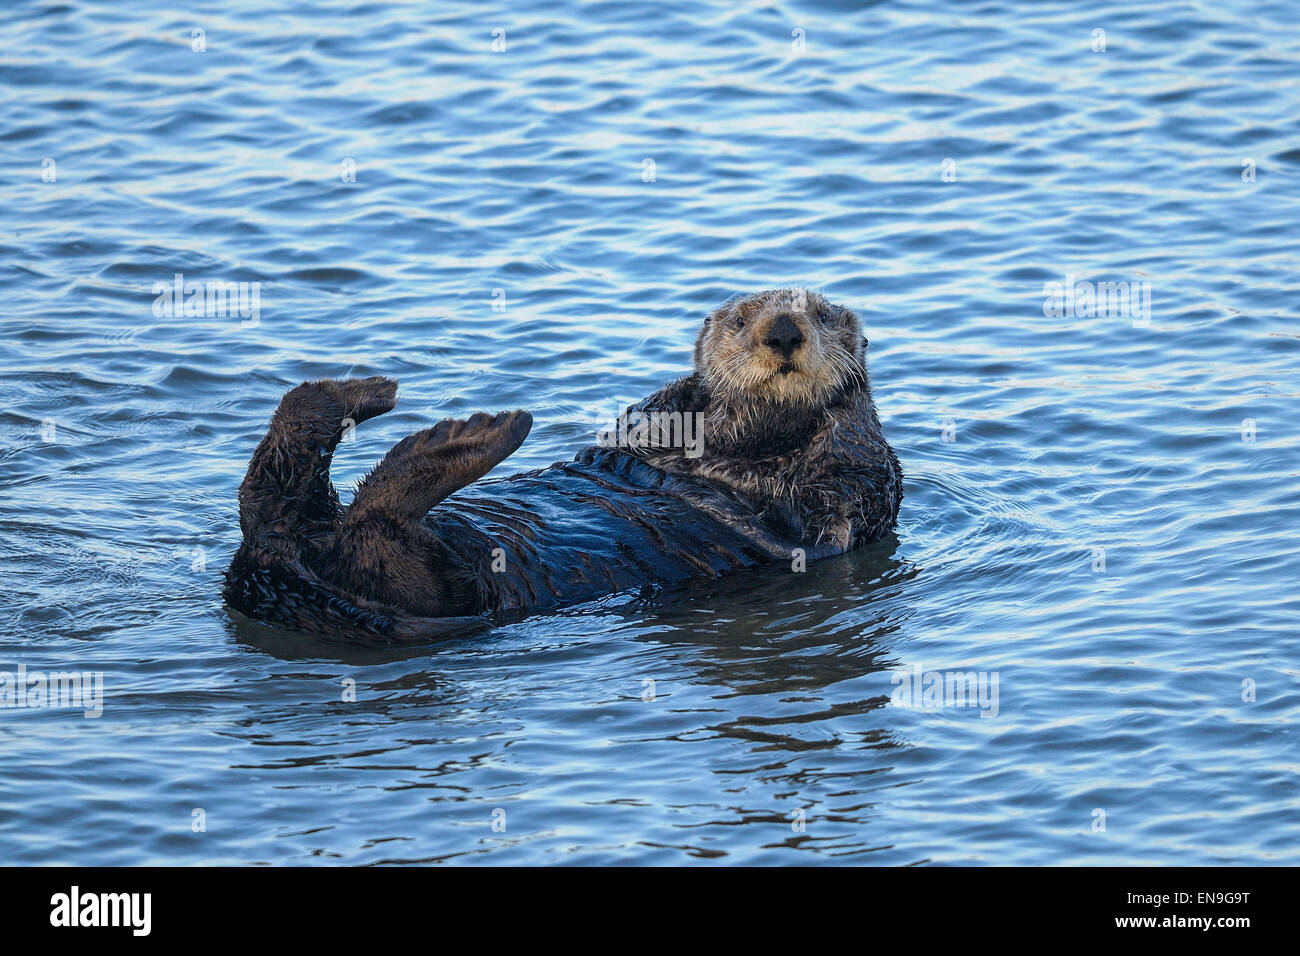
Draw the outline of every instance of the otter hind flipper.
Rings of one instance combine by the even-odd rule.
[[[303,383],[285,394],[273,418],[272,428],[288,429],[294,426],[309,426],[320,435],[341,437],[346,428],[391,410],[396,404],[397,381],[383,376],[375,376],[363,379],[322,379]]]
[[[526,410],[489,415],[480,411],[465,420],[444,419],[432,427],[413,434],[400,441],[359,485],[353,502],[344,519],[344,527],[354,527],[373,516],[383,516],[401,522],[417,520],[453,492],[474,482],[514,452],[523,442],[531,429],[532,417]]]
[[[254,544],[260,532],[270,531],[302,542],[330,533],[337,525],[339,505],[328,475],[333,453],[346,432],[353,426],[394,408],[398,382],[381,376],[362,379],[324,379],[302,383],[285,394],[273,416],[268,430],[254,453],[239,492],[241,526],[246,541]]]
[[[392,410],[395,406],[398,381],[381,376],[374,376],[364,379],[326,380],[320,384],[327,383],[333,387],[336,393],[345,406],[345,420],[357,424]]]

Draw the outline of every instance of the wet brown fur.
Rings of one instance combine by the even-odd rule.
[[[633,408],[638,410],[703,411],[705,454],[691,459],[677,449],[645,449],[637,452],[656,467],[727,485],[770,504],[774,514],[790,521],[800,540],[812,545],[828,545],[840,552],[880,536],[893,526],[901,498],[902,469],[884,437],[872,396],[866,364],[867,343],[855,313],[806,288],[765,291],[729,301],[707,316],[694,345],[695,371]],[[786,348],[768,346],[776,327],[788,330],[777,338]]]
[[[532,421],[524,410],[445,421],[401,440],[360,484],[352,505],[344,511],[329,479],[329,463],[345,429],[394,407],[396,383],[382,378],[304,383],[285,395],[239,489],[242,544],[227,574],[226,600],[248,615],[292,627],[395,640],[432,636],[449,619],[466,619],[503,609],[554,606],[632,586],[662,583],[788,557],[799,546],[812,558],[844,551],[881,536],[893,526],[901,497],[901,470],[876,416],[865,364],[865,346],[856,315],[810,291],[787,288],[732,300],[708,315],[696,341],[695,371],[628,410],[698,412],[704,417],[704,454],[692,459],[679,448],[587,449],[573,461],[502,481],[474,483],[523,443]],[[503,574],[491,565],[498,554],[509,556]]]

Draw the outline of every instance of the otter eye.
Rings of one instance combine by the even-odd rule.
[[[744,328],[745,324],[745,319],[742,315],[738,314],[736,316],[736,324],[737,328]]]

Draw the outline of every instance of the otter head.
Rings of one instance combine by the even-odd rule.
[[[865,383],[864,344],[856,314],[829,302],[817,293],[802,288],[766,291],[728,301],[706,318],[695,345],[695,370],[712,395],[738,410],[747,405],[780,406],[791,412],[814,412],[823,408],[851,387]]]

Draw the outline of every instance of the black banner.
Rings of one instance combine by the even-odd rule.
[[[1192,935],[1227,945],[1245,941],[1258,929],[1284,930],[1280,906],[1294,873],[1280,869],[999,869],[932,868],[886,869],[816,868],[555,869],[544,871],[486,868],[382,868],[0,869],[0,916],[11,944],[31,937],[87,943],[105,941],[284,941],[336,944],[350,938],[369,940],[395,932],[437,947],[445,926],[459,937],[468,931],[563,933],[578,939],[599,927],[607,944],[624,938],[628,945],[681,942],[683,916],[707,935],[712,924],[730,937],[749,928],[765,939],[782,931],[804,936],[824,927],[923,943],[954,941],[1135,938],[1184,944]],[[622,925],[627,936],[608,935]]]

